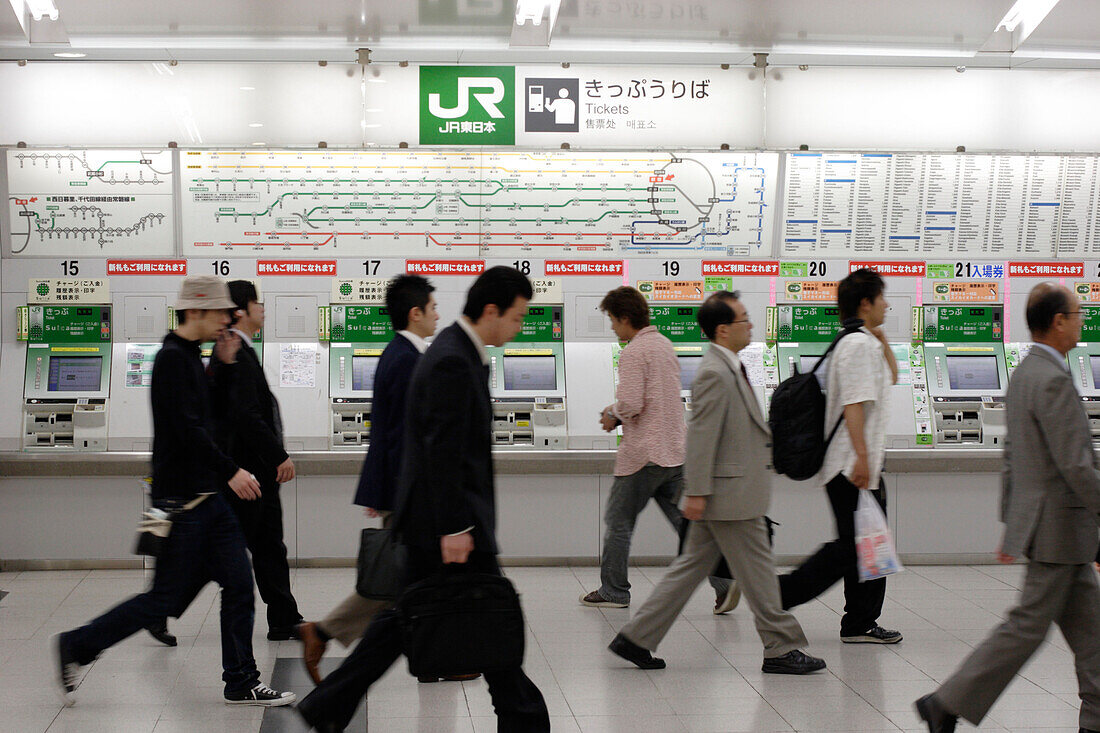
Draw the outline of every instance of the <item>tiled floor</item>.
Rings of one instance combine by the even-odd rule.
[[[631,611],[599,611],[578,606],[577,596],[597,586],[597,568],[507,568],[521,592],[530,629],[526,669],[545,695],[555,731],[666,733],[677,731],[921,731],[910,704],[946,676],[1014,601],[1023,567],[975,567],[913,567],[890,581],[882,624],[904,631],[905,641],[894,647],[841,645],[838,638],[840,588],[795,611],[811,641],[810,651],[828,660],[828,670],[806,678],[762,675],[760,642],[744,605],[725,618],[711,616],[712,595],[701,586],[657,653],[668,661],[668,669],[651,673],[635,669],[604,649]],[[169,650],[140,633],[105,653],[88,671],[74,708],[62,709],[54,694],[47,640],[54,633],[79,624],[146,584],[140,571],[0,573],[0,588],[11,592],[0,604],[0,730],[17,733],[215,731],[299,730],[293,711],[262,709],[226,706],[221,701],[219,624],[215,586],[209,586],[182,619],[170,623],[181,644]],[[371,732],[496,731],[492,709],[484,682],[418,685],[399,664],[372,689],[367,718]],[[1077,698],[1072,659],[1060,634],[1053,630],[1040,651],[998,703],[980,729],[994,731],[1077,730]],[[354,582],[352,570],[295,570],[294,590],[307,617],[317,618],[345,596]],[[255,630],[255,653],[265,681],[295,674],[297,643],[266,641],[262,619]],[[664,568],[635,568],[631,572],[636,604],[643,600]]]

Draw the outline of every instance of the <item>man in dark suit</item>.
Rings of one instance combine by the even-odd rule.
[[[495,266],[479,276],[469,291],[462,317],[438,336],[416,367],[408,390],[403,465],[393,526],[408,549],[407,582],[412,583],[439,572],[444,564],[460,564],[472,572],[500,574],[495,535],[496,514],[491,444],[492,414],[488,384],[489,360],[485,347],[503,345],[520,330],[532,290],[529,281],[515,269]],[[370,685],[384,674],[402,653],[398,615],[391,608],[377,615],[354,652],[297,707],[306,721],[320,731],[344,730]],[[543,695],[519,667],[508,671],[485,674],[501,733],[538,733],[551,730]]]
[[[370,441],[354,500],[355,504],[364,507],[368,517],[381,517],[385,528],[390,526],[402,461],[406,395],[413,371],[422,354],[428,347],[426,339],[434,335],[438,318],[433,286],[423,276],[403,275],[395,278],[387,286],[385,301],[395,335],[379,359],[374,377]],[[297,631],[303,646],[303,662],[316,685],[320,683],[319,663],[329,640],[334,638],[347,648],[360,639],[375,614],[390,603],[362,597],[354,591],[321,621],[301,623]]]
[[[275,641],[293,639],[295,627],[302,619],[290,587],[288,553],[285,545],[279,485],[295,478],[295,466],[284,448],[282,423],[278,404],[270,388],[251,340],[264,325],[265,311],[253,283],[244,279],[229,282],[230,296],[234,303],[232,330],[242,341],[235,372],[228,372],[217,358],[212,359],[211,369],[216,385],[226,398],[216,418],[219,444],[233,460],[254,475],[261,484],[261,498],[255,501],[243,501],[231,492],[223,491],[241,526],[250,552],[257,585],[261,597],[267,606],[268,639]]]
[[[1080,338],[1082,319],[1081,305],[1068,289],[1044,283],[1034,287],[1027,301],[1026,318],[1035,344],[1013,375],[1006,393],[1007,429],[1002,487],[1001,520],[1006,525],[998,559],[1006,564],[1023,555],[1029,559],[1018,605],[1009,611],[1008,616],[938,689],[916,701],[917,711],[932,733],[952,733],[960,716],[976,726],[1044,640],[1052,623],[1057,624],[1074,656],[1081,703],[1079,722],[1081,733],[1100,732],[1100,589],[1093,563],[1097,553],[1100,518],[1100,475],[1091,440],[1089,422],[1064,357]]]

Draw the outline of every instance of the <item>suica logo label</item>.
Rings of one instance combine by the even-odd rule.
[[[511,145],[515,144],[515,67],[426,67],[420,67],[420,144]]]

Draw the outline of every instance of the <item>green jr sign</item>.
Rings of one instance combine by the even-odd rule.
[[[510,66],[422,66],[419,70],[419,123],[420,145],[515,145],[515,68]]]

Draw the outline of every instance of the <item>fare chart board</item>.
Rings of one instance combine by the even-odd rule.
[[[174,203],[172,154],[166,150],[9,149],[7,153],[8,211],[11,230],[7,243],[13,256],[34,257],[136,255],[171,255],[174,251]]]
[[[762,256],[771,252],[778,153],[560,151],[556,152],[475,150],[281,151],[181,151],[181,204],[184,255],[254,256],[270,252],[304,257],[325,255],[545,257],[580,254],[603,257],[714,253],[726,256]]]
[[[1100,209],[1100,157],[1085,155],[1002,155],[887,153],[791,153],[786,160],[783,207],[780,225],[780,256],[836,256],[867,255],[899,257],[1077,257],[1100,256],[1100,224],[1095,223]]]

